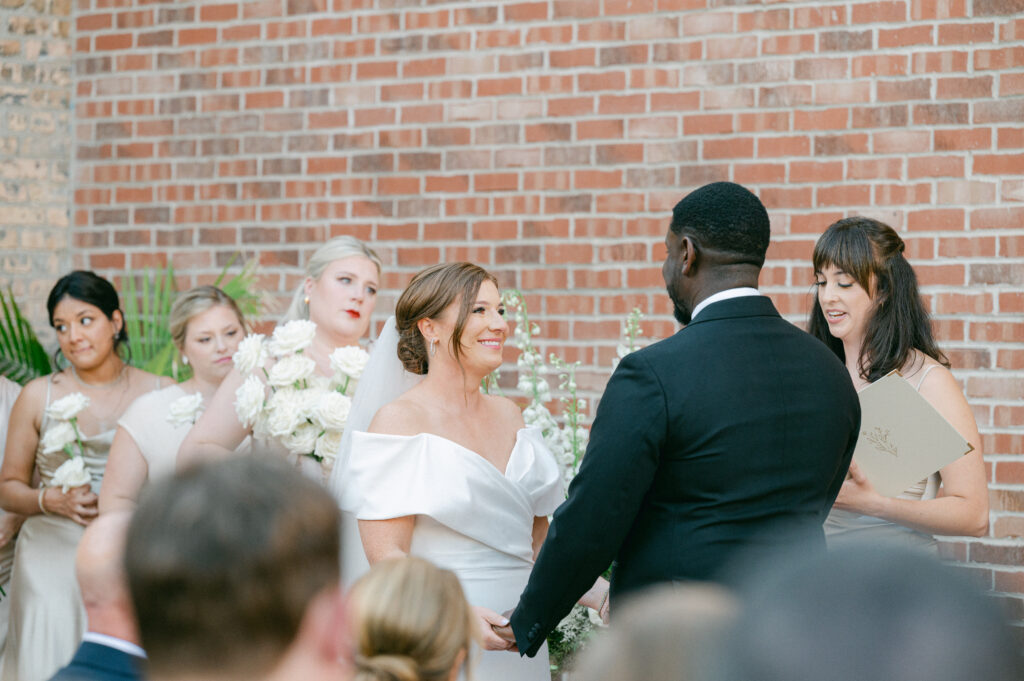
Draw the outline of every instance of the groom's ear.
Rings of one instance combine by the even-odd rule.
[[[680,274],[693,275],[698,264],[699,257],[699,253],[695,243],[689,236],[683,236],[680,240],[679,248],[680,252],[679,261],[679,270]]]

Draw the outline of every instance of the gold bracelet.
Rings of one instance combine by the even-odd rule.
[[[40,489],[38,497],[38,503],[40,510],[44,515],[49,516],[53,515],[45,508],[44,501],[44,496],[47,489],[44,485]]]

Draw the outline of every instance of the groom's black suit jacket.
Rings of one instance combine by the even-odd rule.
[[[860,423],[859,402],[845,367],[825,345],[780,317],[767,296],[749,296],[711,303],[679,333],[623,358],[601,399],[579,474],[570,486],[568,499],[556,510],[551,527],[511,622],[521,652],[533,656],[553,628],[613,560],[612,599],[658,582],[717,579],[730,559],[754,547],[768,548],[802,537],[823,544],[822,525],[849,467]]]

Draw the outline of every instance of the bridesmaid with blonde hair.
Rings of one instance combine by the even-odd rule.
[[[194,288],[179,295],[172,306],[169,318],[171,336],[183,363],[191,368],[193,375],[186,381],[144,395],[134,402],[121,419],[112,444],[99,504],[100,513],[134,509],[139,492],[149,481],[174,472],[178,448],[201,413],[203,406],[211,400],[220,384],[232,369],[232,358],[246,331],[244,316],[233,299],[218,287],[208,285]],[[238,449],[247,450],[249,442],[245,439]]]
[[[329,241],[314,252],[306,268],[306,277],[295,293],[282,323],[296,319],[307,319],[315,323],[316,330],[312,345],[303,352],[315,361],[317,374],[328,377],[333,375],[329,357],[336,348],[358,345],[367,332],[380,286],[381,264],[379,256],[364,243],[350,236],[340,236]],[[252,431],[240,422],[235,410],[235,394],[246,377],[233,368],[216,391],[208,407],[178,449],[178,465],[183,466],[212,457],[225,456],[233,452]]]

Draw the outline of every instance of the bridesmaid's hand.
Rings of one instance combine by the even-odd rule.
[[[509,628],[509,619],[489,609],[473,605],[472,609],[478,618],[478,628],[482,649],[495,651],[515,649],[514,641],[510,642],[497,634],[495,628]]]
[[[850,462],[849,475],[842,486],[834,504],[835,509],[859,513],[865,515],[877,516],[880,512],[879,508],[880,504],[886,498],[878,493],[870,482],[863,474],[855,462]]]
[[[91,489],[90,485],[83,485],[78,487],[70,488],[66,494],[58,487],[48,488],[44,495],[44,504],[47,511],[52,514],[56,513],[64,516],[83,526],[87,525],[98,515],[98,497]]]

